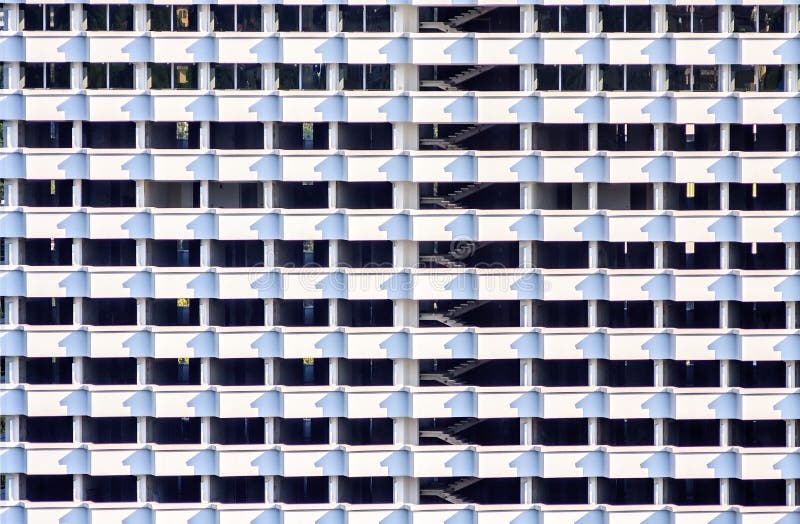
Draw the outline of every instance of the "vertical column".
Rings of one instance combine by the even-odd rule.
[[[413,5],[392,5],[392,24],[394,32],[402,33],[417,32],[419,27],[418,14],[417,6]],[[391,66],[392,76],[392,89],[403,91],[414,91],[418,89],[418,69],[416,64],[397,64]]]
[[[598,300],[589,300],[587,305],[588,309],[588,329],[596,329],[598,325]],[[598,359],[593,358],[588,361],[589,386],[595,387],[599,385]],[[588,444],[593,446],[598,444],[598,422],[596,417],[589,417],[588,422]],[[598,210],[598,184],[591,181],[588,185],[588,206],[590,210]],[[598,477],[588,477],[588,504],[596,504],[598,499]],[[589,241],[589,258],[588,263],[591,270],[599,267],[598,241]],[[598,145],[598,124],[589,124],[588,150],[596,153]]]
[[[333,33],[339,33],[342,29],[341,20],[339,14],[339,4],[326,5],[327,24],[328,32]],[[330,91],[338,91],[340,87],[339,82],[339,64],[328,64],[327,68],[326,83],[326,88]],[[329,122],[329,129],[337,124],[334,122]],[[333,145],[335,143],[331,141],[331,149],[335,149]]]
[[[393,360],[393,382],[395,386],[411,387],[419,385],[419,374],[418,361],[407,357]],[[419,309],[416,300],[393,300],[393,324],[396,329],[419,326]],[[418,186],[411,182],[394,182],[393,187],[393,205],[396,210],[409,209],[418,209],[419,205]],[[397,445],[418,445],[418,420],[408,417],[400,417],[393,420],[393,442]],[[413,477],[393,477],[393,498],[395,503],[416,504],[419,500],[419,489],[418,480]],[[393,250],[393,266],[398,267],[416,266],[418,259],[418,247],[416,242],[409,240],[394,241]]]
[[[727,359],[719,361],[720,384],[721,388],[727,388],[730,384],[731,362]],[[719,443],[721,447],[729,446],[730,428],[730,419],[719,419]],[[729,324],[730,306],[729,301],[719,301],[719,328],[728,330]],[[730,269],[730,242],[722,242],[720,246],[720,269],[725,271]],[[720,493],[719,498],[721,506],[729,504],[730,482],[728,478],[722,478],[719,482]],[[720,204],[721,210],[725,211],[729,209],[729,183],[720,183]],[[723,124],[721,132],[721,151],[729,151],[729,128],[728,124]]]
[[[718,13],[719,29],[721,33],[729,33],[733,30],[733,26],[732,11],[731,7],[728,3],[728,5],[718,5]]]

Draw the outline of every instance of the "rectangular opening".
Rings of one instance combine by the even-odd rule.
[[[201,476],[154,476],[148,479],[153,487],[152,491],[154,502],[167,503],[199,503],[201,500],[200,490]]]
[[[230,445],[240,445],[261,444],[265,444],[265,422],[263,418],[211,418],[211,443],[215,444]]]
[[[153,443],[158,444],[200,444],[200,418],[175,418],[159,417],[157,418],[148,418],[147,422],[148,426],[148,440]],[[156,478],[166,478],[164,477],[153,477]]]
[[[22,264],[34,266],[69,266],[72,262],[72,251],[73,243],[72,239],[21,239],[20,243],[21,247],[20,251]]]
[[[264,301],[260,299],[234,299],[222,300],[212,299],[209,304],[210,312],[210,320],[212,325],[227,327],[236,326],[264,326]]]
[[[303,359],[281,359],[275,361],[275,380],[277,384],[293,386],[329,385],[329,362],[327,358],[305,358]]]
[[[137,419],[134,417],[82,417],[83,428],[82,441],[98,444],[112,444],[133,443],[137,443]]]
[[[264,477],[260,476],[252,477],[219,477],[215,476],[211,478],[211,502],[217,503],[238,504],[263,504],[265,500],[265,484]]]
[[[195,299],[179,298],[177,299],[149,299],[148,308],[148,323],[153,325],[166,326],[176,325],[181,326],[199,326],[199,300]]]
[[[83,242],[83,257],[86,264],[92,266],[132,266],[136,265],[136,240],[130,239],[85,239]]]
[[[73,323],[73,298],[24,298],[21,302],[23,314],[19,322],[34,325],[69,325]]]
[[[134,18],[132,5],[106,4],[83,4],[85,23],[85,27],[87,31],[134,31],[134,26],[133,22]]]
[[[200,385],[200,359],[196,358],[180,357],[182,358],[163,358],[151,359],[148,363],[147,376],[150,383],[161,385]]]
[[[393,442],[393,420],[389,418],[362,418],[356,419],[340,418],[338,421],[338,441],[343,444],[352,445],[391,445]]]
[[[654,423],[652,419],[610,419],[600,418],[598,421],[598,444],[602,445],[619,446],[650,446],[654,444]]]
[[[328,444],[329,440],[329,422],[327,418],[305,418],[297,419],[275,418],[275,432],[276,442],[289,445]],[[325,476],[320,478],[326,480]]]
[[[136,502],[137,498],[137,478],[134,476],[95,476],[86,475],[84,487],[85,500],[92,502],[105,503]]]
[[[598,266],[612,269],[649,269],[654,267],[654,260],[655,256],[653,243],[649,242],[598,242]],[[588,267],[588,265],[584,265],[580,267]]]
[[[136,207],[136,182],[132,180],[84,180],[81,185],[81,204],[84,206],[100,208],[123,207]]]
[[[113,326],[114,325],[125,325],[129,326],[136,325],[137,319],[136,298],[113,298],[109,299],[101,298],[84,299],[84,306],[82,322],[88,325]]]
[[[100,358],[92,357],[84,360],[84,382],[88,384],[103,385],[128,384],[137,384],[137,363],[135,358]]]
[[[54,122],[20,121],[18,125],[20,142],[19,147],[36,148],[72,148],[72,122]]]
[[[73,440],[73,428],[72,417],[23,417],[20,417],[20,440],[33,443],[71,443]]]

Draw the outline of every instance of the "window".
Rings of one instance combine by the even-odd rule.
[[[70,31],[70,6],[67,4],[26,4],[21,7],[21,15],[23,19],[23,29],[26,31]]]
[[[342,31],[347,32],[387,32],[391,31],[391,14],[389,6],[340,6],[340,11]]]
[[[718,32],[718,10],[717,6],[676,6],[666,5],[667,17],[667,32],[692,32],[699,33]]]
[[[261,10],[260,6],[238,5],[220,5],[212,4],[211,11],[212,30],[216,32],[258,32],[262,30],[261,17]]]
[[[651,32],[651,6],[620,6],[600,5],[600,26],[602,32]]]
[[[719,91],[718,74],[718,66],[695,66],[667,65],[667,78],[668,84],[667,89],[675,91]]]
[[[778,91],[783,91],[783,80],[784,70],[783,66],[767,66],[731,65],[731,74],[734,91],[757,91],[761,92]]]
[[[340,88],[346,90],[390,90],[390,69],[388,65],[382,65],[340,64]]]
[[[22,88],[27,89],[69,89],[71,85],[70,78],[71,80],[70,63],[23,63],[21,69]]]
[[[585,6],[537,6],[537,32],[565,32],[582,33],[586,32],[586,10]]]
[[[86,88],[91,89],[134,89],[134,65],[126,63],[90,63],[84,65],[84,74],[86,81]]]
[[[304,64],[300,65],[290,64],[276,64],[277,68],[278,89],[285,90],[297,89],[308,90],[326,90],[327,70],[326,64]]]
[[[197,6],[164,6],[148,5],[149,31],[197,31]]]
[[[536,79],[536,90],[576,91],[586,91],[586,67],[582,65],[535,65]]]
[[[149,85],[150,89],[197,89],[197,64],[159,64],[151,63],[149,66]]]
[[[290,6],[281,4],[276,6],[276,11],[278,26],[278,31],[290,32],[299,31],[323,32],[327,31],[327,14],[325,5],[313,6]]]
[[[731,6],[732,12],[733,32],[756,32],[775,33],[784,31],[784,17],[783,6],[747,6],[735,5]]]
[[[651,67],[648,65],[600,65],[600,85],[602,90],[607,91],[651,91]]]
[[[133,5],[100,5],[84,4],[85,27],[87,31],[133,31]]]
[[[252,65],[246,64],[213,64],[213,80],[212,88],[218,89],[256,90],[261,89],[261,64]]]

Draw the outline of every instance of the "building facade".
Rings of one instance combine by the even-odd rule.
[[[378,4],[199,2],[192,4],[0,3],[0,252],[0,524],[367,524],[784,524],[798,521],[798,328],[800,216],[797,211],[800,35],[797,3],[705,1],[689,4],[430,1]]]

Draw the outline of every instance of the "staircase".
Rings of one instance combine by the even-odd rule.
[[[488,7],[482,6],[469,9],[445,21],[420,22],[420,29],[431,29],[443,32],[461,32],[461,26],[468,22],[485,14],[495,9],[495,7]]]
[[[441,430],[420,430],[420,437],[437,438],[452,445],[468,445],[473,443],[458,435],[461,432],[482,422],[479,418],[465,418]]]
[[[449,386],[462,386],[467,384],[463,382],[457,377],[486,363],[485,360],[470,359],[453,367],[446,370],[434,373],[424,373],[420,374],[420,380],[434,381]]]
[[[466,327],[466,324],[458,320],[460,316],[483,305],[487,301],[478,300],[462,302],[454,307],[447,310],[443,313],[436,311],[429,313],[421,313],[419,318],[422,320],[435,321],[450,327]]]
[[[444,138],[420,138],[420,145],[437,147],[444,150],[464,150],[459,144],[467,139],[480,133],[494,126],[494,124],[470,124]]]
[[[470,500],[459,494],[457,492],[465,488],[478,482],[480,479],[473,477],[466,477],[444,485],[435,485],[432,487],[419,490],[421,496],[428,496],[437,497],[453,504],[469,504]]]
[[[430,265],[435,265],[447,268],[461,268],[466,267],[464,263],[456,260],[449,254],[443,255],[436,254],[432,255],[423,255],[419,257],[419,261],[423,264]]]
[[[439,207],[443,209],[460,209],[459,201],[488,187],[493,184],[487,183],[474,183],[468,184],[441,196],[421,196],[420,203]]]
[[[446,91],[459,91],[459,84],[486,72],[494,68],[494,65],[475,65],[468,67],[460,72],[445,79],[420,80],[420,87],[436,88]]]

